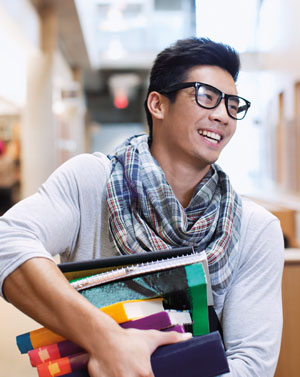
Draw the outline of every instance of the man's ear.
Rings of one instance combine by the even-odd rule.
[[[157,119],[163,119],[165,114],[166,104],[166,98],[159,93],[155,91],[149,93],[147,101],[147,105],[150,112],[153,117]]]

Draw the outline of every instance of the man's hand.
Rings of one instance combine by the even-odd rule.
[[[89,373],[91,377],[154,377],[151,366],[150,359],[151,355],[159,346],[177,342],[189,339],[192,335],[190,333],[182,334],[175,332],[162,332],[155,330],[141,330],[129,329],[125,330],[118,326],[117,331],[108,329],[107,333],[101,335],[101,340],[98,345],[90,354],[90,358],[88,366]]]

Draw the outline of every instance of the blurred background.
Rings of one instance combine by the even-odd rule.
[[[298,348],[300,303],[299,289],[300,279],[299,263],[300,233],[300,26],[299,22],[300,4],[297,0],[32,0],[0,0],[0,212],[4,212],[15,202],[34,193],[56,167],[76,154],[97,151],[112,153],[115,146],[128,136],[147,131],[143,103],[148,83],[149,70],[157,53],[178,39],[193,36],[203,36],[232,45],[240,52],[242,67],[237,86],[239,94],[251,101],[252,105],[245,119],[239,122],[236,134],[218,162],[230,176],[234,187],[240,193],[262,204],[279,218],[284,232],[286,247],[286,261],[283,285],[284,295],[285,326],[281,356],[276,376],[299,376],[300,360],[296,353]],[[2,300],[0,304],[1,321],[0,336],[0,364],[5,376],[36,376],[26,358],[19,355],[14,342],[14,336],[37,325]]]

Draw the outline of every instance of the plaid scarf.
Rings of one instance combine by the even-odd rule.
[[[109,215],[109,222],[110,236],[117,250],[122,254],[128,254],[167,249],[185,246],[193,246],[196,251],[206,250],[208,260],[211,280],[214,290],[221,291],[226,288],[230,281],[236,260],[242,208],[240,198],[233,190],[227,176],[216,164],[212,165],[210,171],[199,184],[187,208],[183,208],[175,196],[165,177],[164,173],[149,151],[148,135],[132,136],[118,147],[114,156],[109,156],[112,162],[112,171],[107,186],[107,200]]]

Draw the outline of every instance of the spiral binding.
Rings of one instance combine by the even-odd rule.
[[[202,252],[190,254],[190,255],[179,256],[161,260],[148,262],[140,264],[122,267],[116,269],[80,279],[71,283],[72,286],[78,291],[124,278],[141,275],[142,274],[182,266],[204,261],[207,263],[206,253],[203,250]]]

